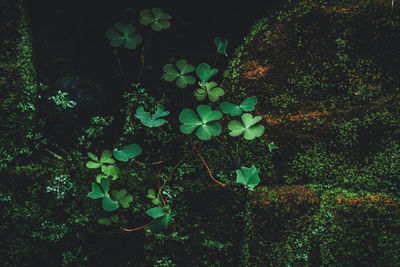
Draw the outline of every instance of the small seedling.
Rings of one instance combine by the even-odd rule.
[[[217,52],[223,55],[227,56],[226,49],[228,42],[228,40],[226,39],[223,40],[219,37],[215,37],[214,42],[217,48]]]

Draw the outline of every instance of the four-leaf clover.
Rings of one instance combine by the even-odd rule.
[[[201,85],[201,88],[196,89],[194,92],[194,94],[197,100],[201,101],[205,99],[208,95],[208,97],[211,102],[215,102],[218,101],[219,97],[224,95],[224,91],[222,88],[218,87],[216,82],[207,82],[199,85]]]
[[[251,168],[241,167],[241,170],[236,170],[237,177],[236,182],[242,184],[250,190],[251,190],[260,183],[260,179],[258,173],[259,175],[260,170],[258,169],[253,165]]]
[[[228,135],[235,136],[239,136],[242,134],[245,139],[250,140],[254,139],[256,137],[260,137],[264,132],[264,126],[262,125],[252,126],[261,120],[262,118],[261,116],[257,116],[253,117],[250,113],[244,113],[241,117],[242,122],[235,120],[231,121],[228,125],[228,129],[231,131]]]
[[[146,25],[152,24],[151,25],[152,29],[156,31],[161,31],[162,29],[166,29],[170,27],[170,22],[167,20],[171,20],[171,16],[168,14],[163,12],[161,8],[151,8],[151,10],[149,9],[144,9],[140,11],[140,16],[141,16],[140,20],[139,20],[141,24]]]
[[[118,47],[124,44],[124,47],[130,49],[135,49],[137,45],[138,44],[142,42],[142,38],[140,34],[135,33],[136,29],[132,24],[128,24],[124,25],[124,24],[120,22],[116,22],[114,26],[106,31],[106,36],[110,41],[111,46],[116,47]]]
[[[166,120],[159,118],[169,115],[170,111],[164,111],[164,107],[162,105],[158,105],[156,110],[154,114],[152,115],[151,116],[150,112],[145,112],[143,108],[144,107],[141,107],[137,108],[135,117],[139,119],[140,119],[142,124],[148,127],[157,127],[161,126],[167,122]]]
[[[179,116],[180,122],[184,124],[180,126],[180,131],[185,134],[191,134],[197,127],[196,134],[200,140],[210,140],[212,136],[217,136],[221,134],[222,130],[221,124],[215,120],[222,119],[222,113],[217,110],[212,111],[208,105],[198,105],[197,108],[198,115],[191,109],[186,109],[182,110]]]
[[[191,85],[195,83],[195,79],[194,77],[190,75],[185,75],[188,73],[192,72],[196,69],[193,65],[187,64],[187,60],[185,59],[181,59],[176,62],[176,68],[175,66],[171,64],[167,64],[163,66],[163,71],[165,72],[163,75],[163,79],[166,81],[170,82],[176,80],[177,87],[184,88],[189,84]]]

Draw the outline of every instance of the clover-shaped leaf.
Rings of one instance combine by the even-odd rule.
[[[151,8],[151,10],[149,9],[144,9],[140,11],[140,16],[141,16],[140,20],[139,20],[141,24],[146,25],[152,24],[151,25],[152,29],[156,31],[161,31],[162,29],[166,29],[170,27],[170,23],[171,22],[167,21],[171,19],[171,15],[164,13],[163,12],[161,8]]]
[[[111,46],[116,47],[120,47],[123,43],[125,48],[131,49],[135,49],[138,44],[142,42],[142,38],[140,34],[135,33],[136,29],[132,24],[128,24],[124,25],[124,24],[120,22],[116,22],[114,26],[106,31],[106,36],[110,41]]]
[[[202,83],[204,83],[208,81],[211,77],[217,73],[218,73],[218,69],[211,69],[210,65],[206,63],[202,63],[198,65],[196,69],[196,73]]]
[[[157,197],[156,196],[155,191],[153,189],[149,189],[147,194],[146,196],[150,199],[151,199],[153,204],[159,206],[157,205],[161,205],[161,202],[159,198]]]
[[[109,165],[107,166],[103,165],[101,168],[103,173],[96,176],[96,182],[99,183],[100,183],[102,178],[106,178],[111,177],[112,180],[116,180],[117,179],[120,172],[120,169],[117,167],[113,165]]]
[[[141,154],[142,150],[140,146],[137,144],[131,144],[126,146],[121,150],[113,150],[113,154],[116,159],[120,161],[127,162],[128,160]]]
[[[107,226],[111,226],[112,223],[115,222],[113,223],[118,223],[118,215],[113,215],[107,218],[100,218],[98,221],[99,224],[102,224]]]
[[[241,167],[241,170],[236,170],[237,177],[236,182],[242,184],[250,190],[253,190],[254,187],[258,185],[260,181],[259,175],[260,170],[258,169],[253,165],[251,168]]]
[[[110,164],[114,164],[116,160],[112,159],[112,155],[110,151],[108,150],[104,150],[101,155],[100,160],[99,160],[97,156],[90,152],[87,153],[88,157],[93,160],[87,162],[86,165],[87,168],[98,168],[104,164],[106,163]]]
[[[198,105],[197,108],[198,116],[194,111],[190,109],[186,109],[182,110],[179,116],[180,122],[184,124],[180,126],[180,131],[185,134],[191,134],[197,127],[196,133],[197,137],[201,140],[210,140],[212,136],[217,136],[221,134],[222,130],[221,124],[215,120],[222,119],[222,113],[217,110],[212,111],[208,105]]]
[[[183,88],[184,88],[189,84],[191,85],[195,83],[195,78],[192,76],[186,74],[193,72],[195,69],[194,65],[188,64],[186,59],[181,59],[176,62],[176,68],[175,66],[171,64],[167,64],[163,66],[163,71],[165,72],[163,75],[163,79],[166,81],[171,82],[175,80],[176,78],[176,83],[178,87]]]
[[[217,48],[217,52],[219,52],[219,53],[224,55],[227,56],[226,49],[228,41],[227,39],[222,40],[220,37],[215,37],[214,42]]]
[[[248,112],[254,110],[256,103],[257,105],[257,100],[256,96],[252,96],[254,97],[247,97],[243,100],[239,106],[228,102],[222,102],[220,105],[221,111],[232,116],[242,115],[243,111]]]
[[[148,127],[157,127],[161,126],[167,122],[166,120],[159,118],[169,115],[170,111],[164,111],[164,107],[162,105],[158,105],[157,109],[153,115],[152,115],[148,112],[144,111],[143,107],[141,107],[137,108],[135,117],[139,119],[140,119],[142,124]]]
[[[205,99],[208,94],[208,97],[211,102],[215,102],[218,101],[219,97],[224,95],[224,90],[221,88],[217,87],[216,88],[217,84],[216,82],[207,82],[199,85],[201,85],[201,88],[196,89],[194,92],[194,94],[197,100],[201,101]]]
[[[261,116],[257,116],[253,117],[250,113],[245,113],[241,116],[242,122],[235,120],[231,121],[228,125],[228,129],[231,131],[228,135],[235,136],[240,136],[243,132],[243,137],[248,140],[252,140],[256,137],[260,137],[264,132],[264,126],[262,125],[252,126],[261,120],[262,118]]]
[[[120,203],[123,208],[128,208],[130,204],[133,200],[133,196],[131,194],[127,194],[127,190],[125,189],[121,189],[120,191],[116,190],[112,190],[111,193],[114,198]]]
[[[104,210],[109,211],[113,211],[117,209],[119,205],[118,206],[118,202],[113,201],[110,197],[108,193],[109,190],[110,178],[103,178],[105,179],[101,179],[100,186],[96,183],[92,183],[92,191],[88,193],[88,195],[87,196],[93,199],[97,199],[102,198],[102,206]]]

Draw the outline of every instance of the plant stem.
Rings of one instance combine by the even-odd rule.
[[[149,30],[148,39],[147,37],[146,43],[144,47],[142,50],[140,57],[141,64],[139,72],[137,76],[136,81],[139,82],[140,80],[140,78],[143,72],[146,56],[150,42],[152,35],[153,30]]]

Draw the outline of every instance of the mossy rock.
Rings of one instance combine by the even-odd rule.
[[[259,101],[253,114],[262,116],[266,130],[264,135],[257,140],[266,143],[273,141],[280,148],[272,160],[276,176],[272,178],[268,177],[269,184],[280,183],[305,184],[318,182],[291,168],[290,164],[286,164],[319,143],[325,146],[326,154],[330,154],[339,161],[339,166],[343,162],[349,165],[341,169],[347,169],[363,163],[365,159],[379,153],[389,140],[398,140],[400,136],[400,58],[397,47],[400,47],[400,9],[396,7],[392,8],[388,1],[320,1],[294,1],[283,11],[275,13],[260,20],[246,37],[244,43],[237,48],[234,56],[225,72],[222,87],[232,89],[225,96],[230,102],[239,103],[247,96],[257,96]],[[262,162],[265,155],[255,154],[252,159]],[[242,151],[247,151],[247,143],[241,143]],[[345,175],[343,171],[334,175],[338,177]],[[333,180],[333,187],[341,183]]]

